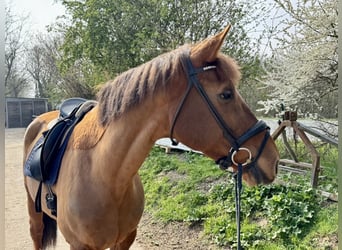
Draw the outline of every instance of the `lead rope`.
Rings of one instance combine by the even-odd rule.
[[[242,165],[240,162],[238,165],[238,170],[236,174],[234,175],[235,183],[235,199],[236,211],[236,215],[237,235],[237,249],[240,250],[242,249],[241,244],[241,235],[240,237],[241,231],[241,220],[240,215],[241,205],[241,201],[242,181]]]

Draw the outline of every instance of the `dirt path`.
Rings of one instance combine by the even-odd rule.
[[[31,250],[33,247],[29,232],[29,228],[28,215],[26,205],[26,195],[23,183],[22,165],[23,145],[23,138],[25,129],[6,129],[5,132],[5,221],[5,250]],[[202,228],[199,224],[191,227],[182,223],[170,223],[166,225],[156,221],[148,214],[145,212],[139,224],[138,232],[135,243],[132,245],[131,250],[172,250],[179,249],[214,250],[219,248],[207,242],[202,236]],[[57,243],[56,250],[65,250],[69,249],[69,245],[65,241],[62,235],[58,231]]]

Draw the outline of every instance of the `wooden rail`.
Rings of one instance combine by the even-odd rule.
[[[311,170],[311,186],[316,189],[318,185],[318,178],[322,167],[320,165],[320,156],[319,154],[306,134],[307,133],[320,139],[323,141],[338,147],[338,140],[329,137],[322,134],[317,131],[302,124],[296,121],[297,120],[297,116],[296,112],[287,111],[284,115],[283,121],[279,123],[278,128],[273,132],[272,137],[275,141],[281,134],[283,139],[284,145],[287,150],[291,156],[292,160],[286,159],[281,159],[280,162],[279,167],[284,170],[293,172],[297,174],[305,174]],[[294,131],[300,138],[303,142],[310,153],[312,158],[312,163],[299,162],[295,154],[287,140],[285,128],[291,127]],[[336,201],[338,200],[338,195],[329,193],[325,191],[319,190],[321,194],[331,200]]]
[[[309,150],[312,157],[312,163],[310,166],[311,170],[311,183],[312,187],[316,188],[318,184],[318,178],[320,170],[320,156],[310,140],[302,129],[298,124],[296,120],[283,120],[279,125],[277,129],[273,132],[272,137],[275,141],[277,139],[279,135],[285,132],[286,131],[284,131],[286,127],[292,127],[293,129],[303,142],[308,150]],[[284,143],[285,146],[288,151],[291,152],[290,155],[295,155],[292,150],[288,143]],[[297,166],[303,166],[303,164],[302,163],[298,163],[298,161],[296,157],[292,156],[294,162],[296,162]],[[306,165],[308,169],[309,165]],[[292,165],[294,165],[293,163],[292,161]]]
[[[323,141],[328,143],[337,147],[338,145],[338,140],[334,139],[322,134],[311,128],[301,123],[297,122],[299,128],[311,135],[316,137],[322,140]]]

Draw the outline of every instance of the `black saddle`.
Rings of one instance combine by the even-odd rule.
[[[95,101],[86,101],[86,99],[80,98],[71,98],[63,102],[60,107],[60,115],[55,125],[49,130],[45,131],[34,146],[25,164],[24,170],[24,174],[40,181],[40,186],[36,198],[36,208],[37,212],[41,211],[40,203],[41,189],[42,183],[46,184],[49,186],[54,184],[57,180],[60,167],[67,144],[70,137],[75,126],[83,119],[84,115],[92,109],[96,105]]]
[[[63,102],[60,106],[59,111],[60,109],[60,119],[66,118],[67,117],[71,114],[74,109],[78,107],[82,104],[87,101],[87,100],[83,98],[79,98],[75,97],[76,98],[71,98],[64,101]]]
[[[55,174],[51,172],[60,166],[64,152],[66,148],[68,140],[75,126],[81,121],[84,116],[93,106],[89,106],[88,108],[82,110],[81,114],[76,115],[82,104],[86,102],[86,100],[81,98],[73,98],[65,100],[61,105],[60,108],[60,115],[56,124],[44,134],[44,142],[42,146],[40,163],[41,167],[42,175],[42,181],[51,184],[55,184],[53,183],[57,180],[58,170]]]
[[[60,107],[60,115],[53,127],[43,133],[31,152],[26,164],[27,169],[26,174],[36,180],[45,182],[49,184],[54,184],[57,178],[58,170],[60,164],[69,138],[75,126],[92,107],[90,104],[88,108],[83,108],[80,114],[77,113],[81,106],[87,100],[80,98],[71,98],[63,102]]]

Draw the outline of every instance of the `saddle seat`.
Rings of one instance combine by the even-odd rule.
[[[59,114],[60,119],[61,119],[65,118],[71,114],[74,109],[82,104],[87,101],[86,99],[82,98],[74,97],[76,98],[71,98],[64,100],[60,106],[59,111],[60,109],[60,116]]]

